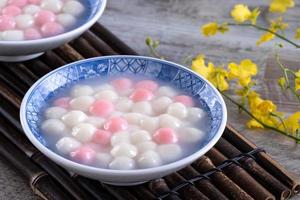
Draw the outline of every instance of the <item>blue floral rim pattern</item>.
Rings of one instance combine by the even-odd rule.
[[[115,75],[127,75],[134,74],[166,82],[168,82],[192,96],[197,101],[196,103],[206,110],[210,117],[210,130],[206,143],[209,143],[212,138],[217,134],[223,122],[224,114],[226,110],[224,102],[217,90],[203,78],[190,70],[173,63],[152,58],[136,56],[108,56],[106,57],[101,57],[84,60],[69,64],[53,71],[41,78],[32,88],[30,93],[25,101],[24,113],[25,117],[25,121],[30,130],[37,140],[45,146],[47,146],[47,144],[39,130],[39,125],[41,122],[43,109],[49,100],[62,90],[80,81],[97,77],[103,77]]]

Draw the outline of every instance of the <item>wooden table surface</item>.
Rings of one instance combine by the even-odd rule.
[[[103,24],[142,55],[148,55],[148,51],[144,41],[148,35],[161,40],[160,51],[168,60],[180,63],[184,56],[200,53],[205,54],[207,58],[216,63],[226,63],[230,61],[239,61],[242,59],[249,58],[255,61],[259,67],[258,83],[256,89],[261,93],[264,98],[269,98],[278,104],[278,109],[288,113],[300,108],[292,96],[288,94],[282,95],[277,95],[281,92],[276,80],[280,73],[279,69],[272,61],[274,53],[274,43],[265,44],[260,47],[256,47],[255,42],[261,33],[248,28],[247,29],[239,27],[231,28],[230,32],[226,34],[211,38],[206,38],[200,35],[199,28],[204,23],[218,19],[220,21],[228,21],[230,17],[228,13],[234,4],[238,2],[243,2],[248,4],[252,7],[259,6],[265,10],[262,12],[263,19],[258,20],[260,24],[267,24],[267,18],[274,16],[265,12],[269,1],[265,0],[238,1],[230,0],[152,0],[109,0],[106,11],[100,21]],[[257,145],[267,150],[272,156],[289,170],[300,175],[300,145],[295,145],[294,142],[276,133],[269,131],[252,130],[246,129],[244,124],[247,120],[247,116],[242,114],[238,114],[236,107],[227,102],[229,119],[228,123],[232,125]],[[36,199],[32,193],[27,183],[0,157],[0,199],[21,199],[23,200]],[[289,11],[284,18],[290,25],[287,35],[292,37],[293,31],[300,23],[300,1],[296,0],[297,6]],[[300,50],[295,50],[295,48],[286,44],[281,53],[284,59],[289,61],[287,63],[294,67],[300,67],[300,59],[299,54]],[[300,199],[299,196],[292,199]]]

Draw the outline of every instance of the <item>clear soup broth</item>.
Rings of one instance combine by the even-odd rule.
[[[205,141],[209,128],[210,120],[205,111],[197,105],[192,97],[166,83],[139,77],[128,76],[124,77],[97,78],[81,81],[53,97],[43,112],[44,116],[40,128],[51,150],[66,158],[79,163],[95,167],[119,170],[126,170],[150,168],[167,164],[181,159],[195,152]]]

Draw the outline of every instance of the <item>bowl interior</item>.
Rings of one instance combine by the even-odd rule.
[[[169,83],[177,88],[194,97],[196,104],[203,108],[209,114],[209,120],[210,130],[205,140],[199,146],[199,150],[209,146],[211,148],[221,135],[226,123],[226,108],[223,99],[215,88],[204,79],[188,69],[173,63],[152,58],[133,56],[108,56],[89,59],[76,62],[57,69],[46,75],[33,85],[26,95],[22,103],[21,112],[21,121],[27,135],[32,134],[39,143],[48,149],[48,145],[43,135],[40,131],[39,126],[43,117],[43,110],[56,94],[82,80],[112,76],[132,75],[141,76]]]
[[[0,40],[0,44],[5,44],[9,45],[13,44],[31,44],[32,42],[36,43],[37,42],[43,42],[41,41],[50,42],[49,40],[57,38],[63,36],[70,35],[68,34],[75,31],[78,29],[79,29],[85,24],[96,17],[95,21],[100,17],[106,5],[106,0],[82,0],[81,3],[87,8],[88,12],[84,12],[86,13],[78,19],[77,18],[78,21],[76,25],[68,30],[61,34],[49,37],[47,37],[39,39],[32,40],[12,41],[6,41]]]

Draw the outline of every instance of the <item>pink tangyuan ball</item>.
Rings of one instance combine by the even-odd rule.
[[[40,26],[41,26],[49,22],[54,22],[56,20],[56,16],[53,12],[45,10],[40,10],[42,11],[37,12],[34,17],[35,17],[35,23]]]
[[[139,88],[146,89],[153,92],[154,91],[158,88],[158,84],[154,81],[150,80],[144,80],[140,81],[136,83],[136,88]]]
[[[136,102],[143,101],[149,101],[154,97],[153,93],[150,90],[139,88],[134,91],[133,92],[130,96],[131,99]]]
[[[43,36],[47,37],[54,36],[60,34],[62,34],[64,32],[64,28],[61,24],[54,22],[48,22],[44,24],[41,28],[41,32]]]
[[[111,113],[115,110],[114,106],[110,101],[106,100],[98,100],[94,102],[91,106],[89,110],[90,113],[94,115],[103,117],[106,116]]]
[[[181,95],[174,97],[175,102],[179,102],[187,106],[194,106],[194,102],[192,98],[192,97],[185,95]]]
[[[9,5],[13,5],[21,8],[25,6],[25,4],[26,6],[28,2],[26,1],[28,0],[9,0],[8,3]]]
[[[92,141],[97,144],[104,145],[106,145],[110,143],[110,141],[112,133],[108,131],[104,130],[97,130],[94,134]]]
[[[109,131],[112,132],[116,132],[126,130],[128,127],[128,123],[124,118],[120,117],[113,117],[107,121],[104,125],[104,129]]]
[[[117,91],[121,91],[130,89],[132,86],[132,81],[130,79],[126,78],[121,78],[117,79],[113,81],[112,80],[112,84]]]
[[[20,14],[21,14],[22,10],[18,7],[13,5],[9,5],[11,6],[8,6],[2,9],[2,14],[5,15],[12,16],[16,16]]]
[[[84,164],[88,164],[93,162],[95,158],[96,154],[95,150],[89,146],[87,145],[85,145],[70,153],[70,157],[76,161]]]
[[[42,37],[38,29],[34,28],[28,28],[30,29],[26,29],[24,32],[24,35],[26,40],[31,40],[38,39],[42,38]],[[60,107],[62,107],[61,105]]]
[[[71,99],[68,97],[63,97],[61,98],[60,98],[54,101],[54,105],[59,107],[66,108],[66,109],[69,108],[69,103]]]
[[[16,23],[13,17],[7,15],[3,15],[1,16],[0,17],[0,31],[10,30],[15,28],[16,24]]]
[[[176,143],[178,140],[177,135],[176,135],[174,130],[170,128],[161,128],[157,130],[153,135],[153,139],[156,143],[161,144],[165,144]]]

